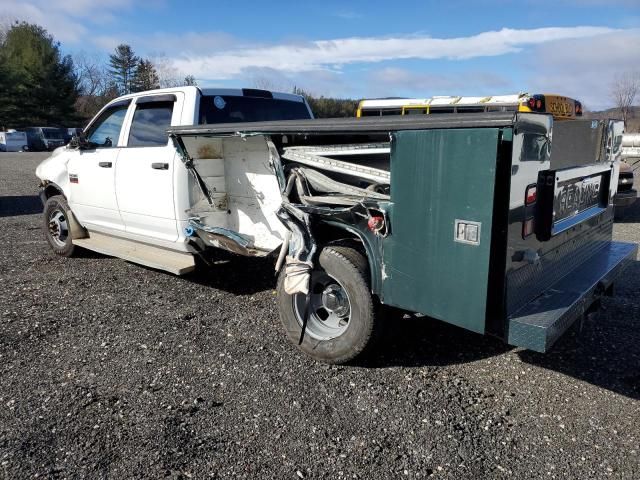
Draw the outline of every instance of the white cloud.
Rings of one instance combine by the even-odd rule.
[[[55,39],[65,43],[80,44],[89,37],[91,24],[111,21],[121,15],[135,4],[135,0],[102,0],[98,2],[91,0],[1,0],[0,5],[0,16],[12,20],[25,21],[43,26]]]
[[[604,27],[577,26],[569,27],[526,29],[505,29],[480,33],[472,36],[453,38],[436,38],[423,36],[350,38],[315,41],[300,45],[287,44],[259,47],[233,49],[210,55],[185,55],[175,60],[179,70],[192,72],[197,78],[216,79],[231,79],[237,77],[247,68],[275,68],[287,72],[300,72],[327,69],[337,69],[346,64],[378,62],[386,60],[411,59],[450,59],[457,60],[500,55],[521,51],[525,47],[563,39],[582,38],[610,33],[616,30]]]
[[[601,109],[610,107],[612,103],[610,96],[610,85],[616,73],[623,71],[637,71],[640,67],[640,33],[637,29],[607,34],[593,38],[552,42],[536,48],[529,57],[519,68],[529,72],[530,83],[529,88],[541,92],[556,92],[574,97],[582,101],[591,109]],[[535,59],[535,68],[531,68],[531,59]]]
[[[510,81],[498,74],[490,71],[469,70],[462,73],[458,72],[448,73],[422,73],[395,67],[388,67],[374,71],[367,75],[366,96],[409,96],[426,97],[434,95],[486,95],[502,93],[507,93],[514,89]]]
[[[218,49],[228,49],[239,43],[238,39],[232,35],[222,32],[188,32],[180,34],[173,34],[158,32],[143,36],[133,33],[125,33],[117,35],[104,35],[92,37],[91,42],[100,48],[111,51],[118,45],[124,43],[130,44],[136,50],[148,55],[171,52],[172,55],[196,55]]]
[[[46,11],[38,5],[32,3],[9,0],[0,3],[0,16],[10,20],[12,22],[16,20],[23,20],[40,25],[47,29],[56,39],[65,42],[76,42],[87,33],[87,29],[80,23],[59,12],[50,12]]]

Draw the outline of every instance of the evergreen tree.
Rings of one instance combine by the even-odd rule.
[[[21,22],[13,25],[6,33],[0,47],[0,121],[0,125],[8,127],[21,127],[31,125],[57,125],[72,124],[76,122],[74,105],[78,95],[77,81],[74,71],[73,62],[69,56],[61,56],[59,45],[41,26]]]
[[[138,63],[132,83],[131,91],[138,92],[160,88],[158,75],[152,61],[142,59]]]
[[[114,53],[110,55],[109,60],[110,68],[109,72],[114,82],[117,86],[120,94],[127,94],[132,92],[132,88],[140,58],[135,55],[131,47],[125,44],[117,46]]]
[[[318,97],[313,96],[304,90],[298,87],[293,87],[293,93],[305,97],[313,113],[316,118],[327,118],[350,117],[355,117],[358,104],[358,100],[348,99],[331,98],[322,96]]]

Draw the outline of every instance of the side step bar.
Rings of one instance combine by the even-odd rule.
[[[195,260],[193,254],[174,251],[101,233],[89,231],[89,238],[73,239],[73,244],[105,255],[116,257],[152,268],[169,272],[178,275],[189,273],[195,269]]]

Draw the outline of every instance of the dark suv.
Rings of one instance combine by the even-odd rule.
[[[24,129],[27,135],[28,147],[30,151],[51,151],[61,146],[65,145],[65,137],[66,129],[63,133],[63,129],[54,127],[28,127]]]

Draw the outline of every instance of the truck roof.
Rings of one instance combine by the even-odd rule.
[[[212,96],[216,95],[243,96],[247,96],[247,92],[263,92],[271,94],[275,99],[279,99],[300,102],[304,102],[304,98],[300,95],[289,93],[271,91],[258,89],[246,88],[203,88],[196,86],[179,86],[132,93],[120,96],[113,100],[119,100],[139,97],[148,95],[161,94],[180,92],[189,92],[198,91],[203,95]]]

